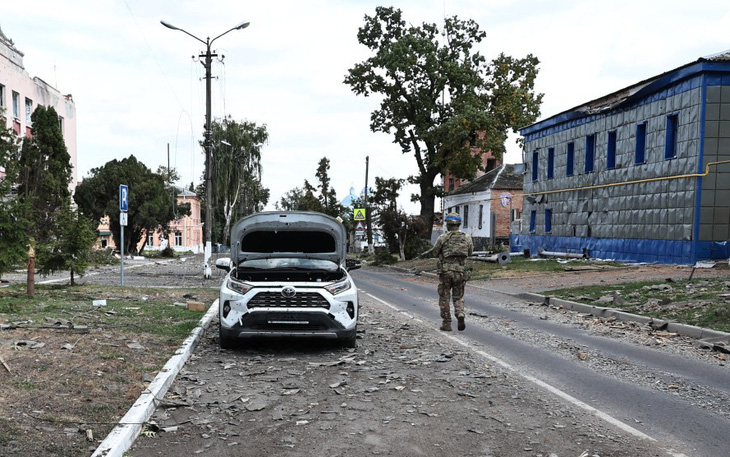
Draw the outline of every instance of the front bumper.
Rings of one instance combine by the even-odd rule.
[[[280,302],[274,301],[270,298],[281,294],[283,287],[255,287],[242,295],[223,287],[221,291],[220,304],[220,335],[227,338],[242,338],[284,337],[305,338],[347,339],[355,337],[359,311],[358,304],[357,290],[354,286],[346,292],[333,296],[323,288],[305,288],[300,286],[297,290],[302,290],[301,301],[284,300]]]

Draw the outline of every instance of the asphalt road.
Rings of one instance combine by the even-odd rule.
[[[528,313],[512,310],[521,300],[489,289],[487,282],[469,284],[465,295],[468,315],[466,332],[455,334],[468,344],[507,364],[526,377],[570,398],[596,410],[608,420],[645,434],[679,453],[689,456],[714,456],[727,455],[730,432],[729,408],[730,386],[727,367],[681,357],[616,339],[596,335],[582,328],[568,326]],[[438,310],[435,279],[420,278],[387,270],[363,269],[352,273],[360,290],[437,326],[440,321]],[[562,347],[579,348],[581,353],[590,355],[611,368],[587,364],[572,351],[558,350]],[[679,389],[688,389],[690,394],[676,395]],[[703,401],[696,401],[691,392],[695,392]]]

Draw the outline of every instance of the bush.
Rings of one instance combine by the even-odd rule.
[[[161,257],[166,258],[173,258],[175,257],[175,253],[174,249],[169,246],[166,247],[166,248],[161,251]]]
[[[89,254],[89,263],[92,265],[115,265],[120,263],[120,260],[116,257],[115,257],[112,249],[99,249],[97,250],[92,250]]]
[[[375,266],[384,265],[396,264],[398,260],[397,257],[392,255],[387,248],[379,248],[381,247],[375,249],[374,264]]]

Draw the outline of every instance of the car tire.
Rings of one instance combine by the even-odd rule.
[[[225,336],[224,335],[222,331],[221,327],[219,327],[219,340],[221,349],[234,349],[236,345],[235,344],[235,340],[232,338]]]
[[[346,348],[356,348],[357,346],[357,340],[356,335],[351,336],[353,337],[349,337],[342,340],[342,346]]]

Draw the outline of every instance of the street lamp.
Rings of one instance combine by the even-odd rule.
[[[205,58],[203,65],[205,69],[206,89],[206,120],[204,136],[205,162],[205,177],[206,181],[205,194],[206,206],[205,225],[204,223],[206,241],[204,259],[204,277],[207,279],[211,277],[211,271],[209,263],[211,255],[212,223],[211,192],[212,185],[210,165],[211,163],[212,143],[211,118],[211,67],[212,57],[217,57],[217,53],[211,53],[211,46],[214,41],[232,31],[244,29],[249,26],[250,22],[244,22],[211,39],[208,37],[203,40],[185,30],[172,25],[164,21],[160,21],[162,25],[170,29],[180,31],[184,33],[206,45],[206,50],[205,54],[200,54],[199,58]]]

